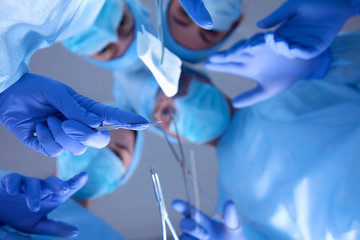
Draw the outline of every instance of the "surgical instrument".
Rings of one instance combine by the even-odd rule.
[[[163,20],[164,22],[163,9],[163,0],[155,0],[156,11],[157,25],[157,31],[159,39],[161,43],[161,56],[160,65],[162,65],[164,57],[165,48],[164,43],[164,27]]]
[[[143,125],[154,124],[160,123],[163,121],[153,121],[155,122],[139,123],[134,123],[119,125],[106,125],[93,128],[95,130],[100,131],[111,130],[115,130],[120,128],[123,129],[128,129],[135,126],[139,127]]]
[[[119,129],[130,129],[130,131],[132,127],[139,127],[143,125],[156,124],[163,122],[161,121],[154,121],[156,122],[138,123],[133,123],[117,125],[106,125],[92,128],[95,130],[100,131],[107,131]],[[33,132],[33,136],[35,137],[37,136],[36,132]]]
[[[177,235],[170,219],[167,211],[163,194],[158,175],[154,167],[150,167],[150,171],[153,185],[156,199],[159,209],[162,226],[162,228],[163,240],[167,240],[166,228],[166,224],[167,224],[174,239],[177,240],[179,239]]]

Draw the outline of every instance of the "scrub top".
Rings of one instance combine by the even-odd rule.
[[[333,59],[329,73],[323,79],[305,80],[299,82],[287,91],[269,100],[250,107],[237,110],[227,131],[218,144],[217,153],[219,168],[219,198],[218,205],[219,211],[227,199],[234,200],[247,239],[274,239],[278,240],[297,239],[360,239],[360,189],[358,185],[360,178],[360,94],[359,86],[360,80],[360,33],[355,33],[339,36],[331,47]]]

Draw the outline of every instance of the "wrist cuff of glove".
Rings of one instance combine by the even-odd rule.
[[[355,15],[359,15],[360,13],[360,0],[350,0],[350,1],[352,4],[355,10]]]

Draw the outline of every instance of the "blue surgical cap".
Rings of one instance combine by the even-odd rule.
[[[234,22],[240,17],[242,9],[241,7],[242,1],[240,0],[203,0],[203,1],[213,20],[214,26],[213,30],[225,31],[229,30]],[[230,33],[220,42],[212,47],[206,49],[196,50],[187,48],[176,42],[171,34],[168,23],[167,18],[169,4],[171,0],[167,0],[166,5],[164,9],[165,13],[164,30],[164,34],[165,44],[168,49],[178,56],[183,60],[192,63],[197,63],[207,59],[210,54],[217,52],[222,45],[229,39],[234,31]]]
[[[66,48],[72,52],[87,55],[92,55],[99,52],[112,42],[117,41],[118,37],[117,30],[123,16],[124,8],[124,4],[123,0],[106,0],[106,1],[92,26],[82,33],[76,36],[70,38],[64,41],[63,43]]]

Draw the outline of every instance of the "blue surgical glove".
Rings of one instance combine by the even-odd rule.
[[[98,148],[104,147],[108,144],[110,137],[107,131],[96,131],[91,128],[104,124],[148,123],[146,119],[136,114],[123,111],[117,108],[105,105],[82,96],[66,85],[52,79],[33,74],[26,74],[5,91],[0,94],[0,123],[5,126],[21,141],[27,146],[48,156],[58,156],[65,150],[73,154],[81,154],[86,151],[87,146]],[[140,130],[145,128],[149,125],[145,124],[139,128],[135,128],[132,130]]]
[[[209,30],[213,28],[213,23],[211,17],[204,4],[202,0],[180,0],[180,2],[188,14],[198,25],[204,29]]]
[[[232,201],[228,201],[224,204],[223,213],[223,222],[213,219],[196,209],[197,208],[192,207],[192,215],[191,219],[189,215],[189,210],[188,203],[184,201],[180,200],[174,200],[172,203],[173,208],[178,212],[184,215],[186,217],[180,221],[180,228],[184,233],[181,237],[182,240],[193,239],[198,239],[205,240],[209,239],[214,240],[240,240],[245,239],[243,232],[238,219],[236,209],[234,204]]]
[[[247,91],[236,96],[233,100],[233,106],[237,108],[246,107],[268,99],[286,90],[299,80],[313,78],[321,78],[326,74],[330,66],[331,58],[329,50],[317,57],[310,60],[297,59],[290,59],[282,55],[275,53],[265,42],[263,32],[255,35],[248,40],[244,40],[240,41],[226,51],[215,54],[213,54],[205,64],[206,68],[213,71],[229,73],[251,79],[259,83],[255,88]]]
[[[275,30],[267,33],[267,41],[272,42],[271,47],[274,51],[290,58],[294,58],[298,57],[304,59],[309,59],[319,55],[328,48],[331,43],[348,19],[358,13],[360,4],[359,0],[288,0],[279,8],[267,17],[257,23],[260,28],[270,28],[280,24]]]
[[[87,173],[81,173],[67,181],[63,181],[56,177],[50,177],[44,180],[24,176],[14,173],[5,176],[1,181],[0,186],[0,225],[8,225],[19,231],[32,234],[48,235],[60,237],[74,237],[78,235],[79,231],[75,226],[62,222],[58,222],[47,218],[47,214],[56,208],[82,187],[84,186],[88,178]]]

